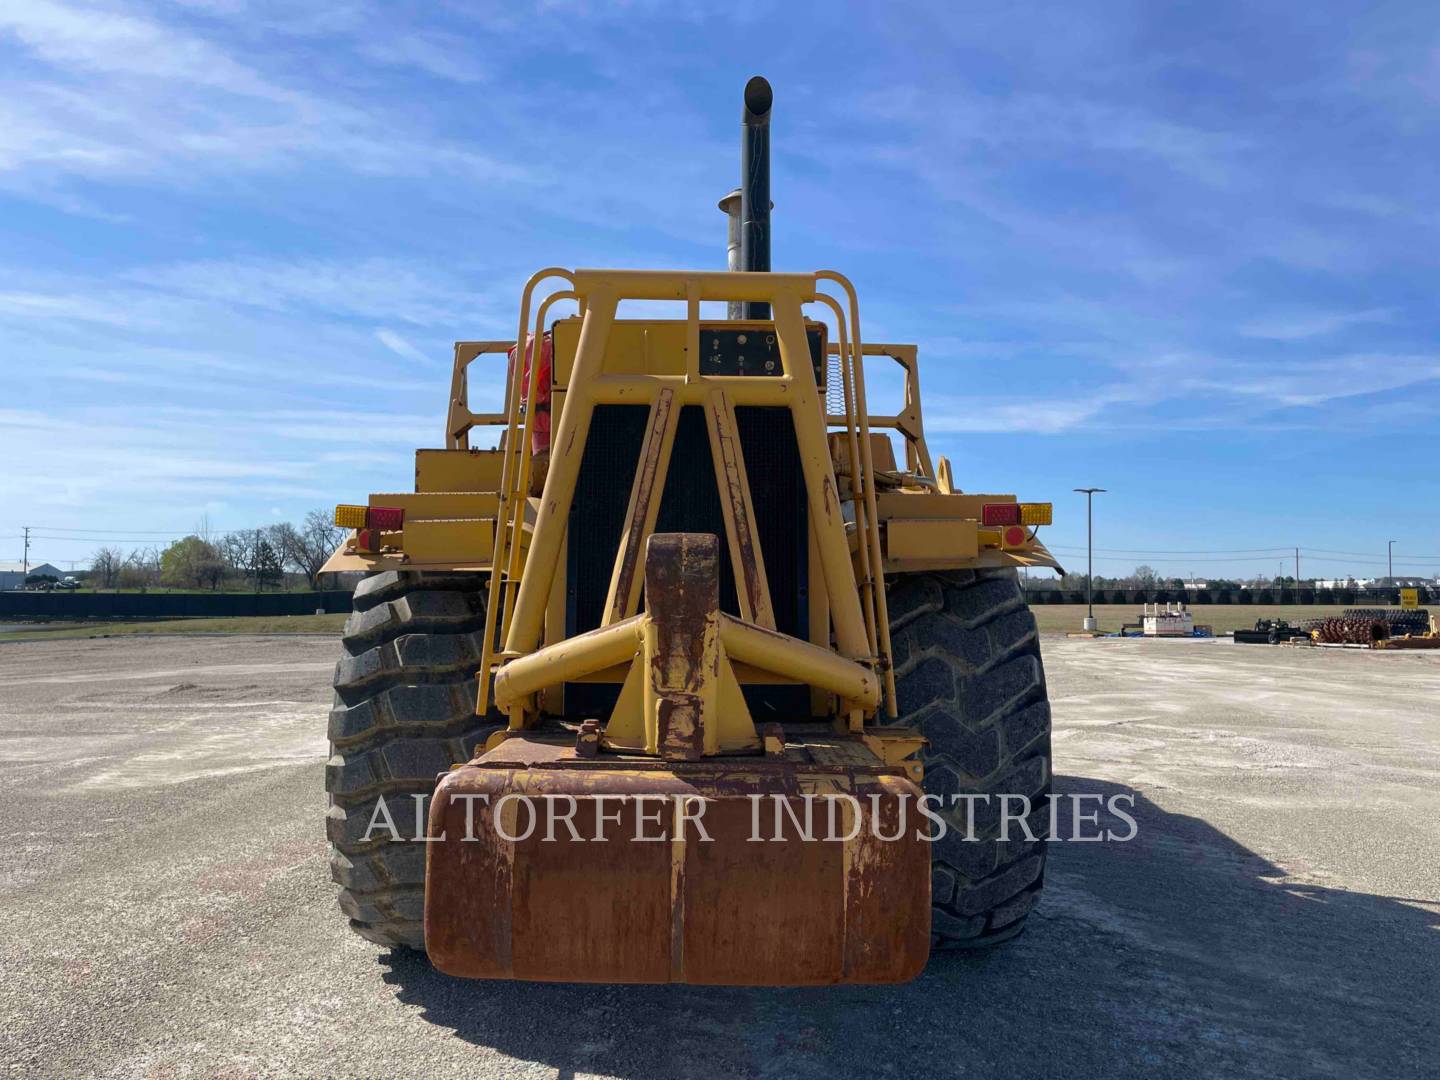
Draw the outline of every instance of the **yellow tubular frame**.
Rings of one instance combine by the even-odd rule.
[[[548,276],[564,279],[571,288],[548,296],[538,308],[534,340],[540,341],[546,312],[559,299],[573,299],[581,306],[579,340],[552,439],[550,461],[521,574],[520,546],[529,473],[529,410],[520,424],[520,362],[513,364],[495,559],[492,568],[478,700],[479,711],[486,711],[495,660],[503,666],[495,677],[495,699],[510,715],[512,728],[527,724],[536,690],[618,663],[617,655],[633,645],[635,631],[627,597],[614,593],[627,541],[621,540],[605,627],[540,649],[546,609],[567,529],[569,513],[595,406],[609,403],[654,404],[663,393],[671,416],[688,404],[720,409],[719,422],[734,405],[786,406],[790,409],[805,483],[814,547],[830,610],[838,653],[728,616],[721,621],[722,644],[744,662],[837,694],[853,728],[880,703],[894,716],[894,690],[867,422],[857,299],[848,280],[830,271],[811,274],[581,270],[571,272],[550,268],[531,277],[522,295],[516,355],[523,358],[535,287]],[[828,304],[836,316],[843,350],[848,352],[846,396],[860,427],[848,435],[859,465],[856,519],[863,584],[858,587],[826,437],[826,415],[813,372],[802,308],[815,301]],[[702,301],[765,301],[771,304],[782,369],[779,377],[703,376],[699,373],[699,306]],[[611,375],[603,372],[607,343],[620,300],[669,300],[686,302],[687,342],[685,375]],[[850,318],[834,298],[818,290],[822,279],[838,283],[847,293]],[[655,507],[636,509],[633,488],[631,514],[646,513],[629,545],[643,544]],[[494,656],[496,621],[504,634],[503,653]],[[530,401],[539,364],[532,361]],[[730,465],[743,476],[743,459]]]
[[[871,550],[870,561],[878,578],[883,572],[883,557],[881,548],[873,477],[874,473],[869,421],[864,382],[863,348],[856,291],[848,278],[834,271],[818,271],[815,276],[817,281],[826,280],[839,284],[847,294],[851,327],[853,380],[855,396],[852,408],[858,419],[860,430],[860,449],[863,465],[865,510],[869,525],[860,541],[869,543]],[[877,653],[882,658],[887,712],[892,719],[898,716],[894,675],[887,600],[882,580],[878,580],[874,593],[878,634]]]
[[[555,277],[574,283],[570,271],[557,267],[548,267],[531,275],[522,292],[516,347],[517,362],[511,366],[506,400],[508,417],[502,452],[501,482],[495,532],[495,549],[493,553],[480,666],[477,714],[483,716],[488,712],[489,673],[494,659],[493,646],[507,561],[506,548],[512,532],[510,523],[523,521],[523,504],[527,494],[515,482],[516,456],[527,458],[526,472],[528,476],[529,446],[519,447],[520,384],[525,368],[524,359],[532,296],[540,282]],[[540,365],[538,351],[531,365],[531,384]]]
[[[897,415],[870,414],[867,419],[870,426],[896,430],[903,436],[905,443],[907,471],[938,486],[939,474],[929,452],[924,432],[918,369],[918,348],[912,344],[882,344],[868,343],[863,346],[864,356],[885,356],[897,363],[905,372],[903,410]],[[845,425],[849,417],[831,413],[826,419],[833,426]],[[830,343],[828,355],[840,357],[844,354],[838,343]]]
[[[856,505],[856,529],[863,535],[868,532],[867,524],[871,517],[861,495],[864,488],[868,487],[870,473],[860,467],[861,458],[854,410],[855,392],[853,377],[853,360],[849,352],[844,313],[838,302],[833,297],[822,293],[816,299],[830,308],[836,319],[840,364],[840,375],[846,411],[845,431]],[[856,547],[860,566],[862,598],[868,634],[874,651],[878,652],[878,642],[874,594],[877,576],[872,568],[870,544],[862,540]]]

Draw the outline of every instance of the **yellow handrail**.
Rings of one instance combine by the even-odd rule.
[[[498,609],[503,603],[503,576],[506,564],[505,556],[511,515],[517,513],[523,518],[523,499],[515,499],[515,457],[520,452],[518,427],[521,403],[521,382],[524,370],[524,362],[516,362],[511,369],[506,402],[508,421],[502,449],[502,465],[493,557],[489,584],[478,681],[476,713],[481,716],[488,714],[490,683]],[[517,361],[523,360],[533,292],[540,282],[552,277],[559,277],[574,286],[574,277],[570,271],[559,267],[548,267],[533,274],[525,284],[522,294],[516,342]],[[531,365],[532,375],[539,365],[537,361]]]
[[[855,407],[860,426],[861,453],[865,475],[873,478],[874,470],[864,383],[863,348],[856,290],[848,279],[836,271],[817,271],[816,280],[835,281],[847,294],[852,334],[851,345],[856,396]],[[893,718],[898,715],[887,602],[882,579],[874,590],[877,628],[879,632],[879,657],[884,669],[886,711]],[[878,573],[883,573],[883,557],[880,544],[876,498],[873,483],[866,482],[864,499],[869,520],[868,536],[860,538],[863,543],[867,538],[872,550],[871,560]]]

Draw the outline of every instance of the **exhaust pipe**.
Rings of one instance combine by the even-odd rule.
[[[729,270],[768,272],[771,268],[770,222],[770,118],[773,96],[770,84],[761,76],[754,76],[746,83],[742,116],[741,185],[720,200],[718,206],[728,216],[727,265]],[[770,319],[770,304],[763,302],[735,302],[728,305],[727,314],[730,319]]]
[[[771,268],[770,223],[770,121],[773,96],[771,86],[765,78],[757,75],[747,82],[744,93],[743,126],[741,164],[741,200],[740,258],[742,270],[768,272]],[[771,315],[769,304],[764,302],[745,302],[745,317],[752,319],[769,319]]]
[[[717,205],[727,216],[727,270],[733,272],[741,269],[741,190],[736,188],[720,199]],[[736,320],[745,318],[745,304],[741,301],[730,301],[727,305],[727,319]]]

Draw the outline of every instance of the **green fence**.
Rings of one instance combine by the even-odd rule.
[[[353,594],[343,590],[290,593],[81,593],[0,591],[0,619],[101,619],[270,616],[314,614],[318,609],[328,613],[349,613]]]
[[[1199,605],[1303,605],[1390,606],[1399,604],[1399,590],[1331,589],[1248,589],[1223,591],[1158,589],[1140,590],[1098,589],[1094,591],[1094,603],[1134,605],[1150,603],[1182,602]],[[1088,601],[1084,590],[1032,589],[1025,591],[1029,604],[1084,604]],[[1440,604],[1440,589],[1420,588],[1420,604]]]

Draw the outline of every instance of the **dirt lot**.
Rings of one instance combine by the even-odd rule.
[[[14,1074],[193,1075],[759,1076],[1434,1076],[1440,986],[1440,655],[1306,651],[1188,642],[1046,640],[1045,655],[1055,704],[1057,789],[1068,792],[1135,793],[1139,834],[1133,842],[1055,844],[1045,898],[1023,938],[990,955],[940,957],[909,986],[815,991],[547,986],[455,982],[352,937],[334,904],[322,834],[324,723],[334,646],[328,639],[229,637],[56,641],[0,645],[0,911],[0,1059]]]

